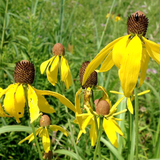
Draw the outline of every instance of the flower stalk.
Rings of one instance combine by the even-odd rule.
[[[101,151],[100,146],[101,148],[100,144],[100,140],[102,133],[103,125],[102,127],[103,123],[103,116],[100,116],[99,127],[98,135],[96,148],[95,151],[94,155],[94,159],[92,160],[96,160],[97,151],[98,153],[99,151],[98,155],[99,153],[99,160],[101,160]]]
[[[138,105],[138,97],[137,93],[138,95],[137,90],[138,90],[136,85],[134,92],[135,90],[135,123],[136,129],[135,127],[136,135],[136,159],[138,159],[138,108],[139,110]]]

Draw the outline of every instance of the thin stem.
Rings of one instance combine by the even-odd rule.
[[[103,121],[103,117],[101,115],[99,123],[99,130],[98,134],[97,143],[94,155],[94,159],[92,160],[96,160],[96,156],[98,151],[99,153],[98,152],[99,157],[99,160],[101,160],[101,151],[100,146],[101,148],[100,144],[100,140],[102,133],[103,126],[102,128]]]
[[[8,0],[6,0],[6,4],[5,13],[3,24],[2,34],[1,43],[1,51],[3,49],[4,37],[5,29],[6,25],[6,21],[4,20],[6,20],[6,16],[8,9]]]
[[[136,127],[135,125],[136,129],[135,127],[136,135],[136,160],[138,160],[138,109],[139,111],[138,104],[138,98],[137,91],[137,87],[136,85],[134,92],[135,90],[135,121]]]
[[[35,129],[33,123],[31,123],[32,130],[34,137],[36,145],[38,150],[39,156],[40,159],[43,160],[42,154],[40,149],[39,145],[35,131]],[[28,86],[27,85],[23,85],[24,89],[25,97],[27,108],[29,108],[28,103],[28,93],[27,95],[28,90]]]

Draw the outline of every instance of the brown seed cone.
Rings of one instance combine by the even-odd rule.
[[[86,88],[97,85],[97,72],[96,71],[92,72],[90,76],[89,76],[87,80],[83,86],[82,85],[83,76],[87,67],[90,62],[88,61],[84,62],[83,61],[83,65],[82,63],[79,73],[80,80],[79,78],[80,82],[80,83],[83,89]]]
[[[53,155],[52,151],[47,152],[49,153],[44,153],[43,158],[43,159],[50,160],[52,159]]]
[[[35,72],[34,65],[30,62],[27,60],[23,60],[19,62],[16,64],[16,65],[14,73],[14,79],[16,83],[31,84],[32,84],[34,80]]]
[[[47,115],[43,115],[40,120],[40,126],[42,127],[49,126],[51,122],[50,117]]]
[[[127,30],[128,34],[132,33],[137,34],[142,34],[142,36],[145,36],[147,30],[148,24],[148,19],[143,12],[139,11],[136,12],[129,17],[127,23]]]
[[[65,50],[62,44],[60,43],[56,43],[53,48],[52,51],[54,56],[55,55],[63,55],[64,57],[65,51]]]
[[[96,109],[96,113],[99,115],[108,115],[110,110],[110,108],[109,103],[105,100],[96,100],[94,101]]]

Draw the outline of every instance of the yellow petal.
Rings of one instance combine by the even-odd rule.
[[[45,127],[42,138],[42,142],[44,150],[45,150],[45,153],[48,153],[50,150],[50,138],[46,127]]]
[[[138,78],[141,64],[142,50],[142,46],[140,38],[136,35],[130,42],[128,45],[123,58],[119,72],[119,76],[120,78],[121,84],[124,94],[126,97],[130,97],[131,96],[134,89],[137,83]]]
[[[52,58],[51,58],[48,60],[44,62],[40,65],[40,69],[42,75],[43,74],[47,67],[48,68],[49,67],[54,58],[53,56]]]
[[[147,52],[151,58],[155,60],[159,65],[160,63],[160,45],[158,44],[156,44],[156,43],[146,39],[146,38],[143,37],[144,43],[145,41],[145,46],[147,50]]]
[[[82,129],[80,130],[85,130],[85,129],[89,124],[91,120],[92,122],[92,118],[93,117],[89,116],[83,121],[82,125]]]
[[[145,48],[142,48],[142,53],[141,66],[140,82],[139,87],[142,85],[146,76],[146,71],[148,66],[149,58],[150,58]]]
[[[59,126],[55,125],[50,125],[49,128],[50,129],[53,131],[61,131],[65,136],[69,136],[69,134],[66,130]]]
[[[24,90],[22,84],[20,84],[17,89],[17,90],[15,94],[15,101],[16,111],[18,115],[19,118],[23,117],[24,113],[25,101],[25,97]]]
[[[61,79],[65,84],[67,89],[69,89],[69,86],[73,85],[72,84],[72,79],[70,69],[67,61],[62,55],[61,60]]]
[[[123,93],[115,91],[110,91],[110,93],[118,94],[121,95],[125,95]]]
[[[94,146],[95,146],[95,145],[97,138],[97,134],[94,120],[93,123],[91,125],[90,133],[91,145]]]
[[[8,115],[4,112],[2,107],[0,103],[0,117],[13,117],[10,115]]]
[[[99,71],[97,72],[106,72],[112,68],[114,64],[113,60],[112,59],[112,52],[110,52],[102,64]]]
[[[48,113],[54,113],[55,111],[49,104],[45,98],[46,97],[44,97],[41,95],[36,91],[36,92],[38,99],[38,106],[41,112]]]
[[[33,88],[29,85],[28,86],[28,102],[30,114],[30,119],[31,119],[30,123],[31,123],[39,117],[40,113],[40,111],[38,105],[38,99],[36,93]]]
[[[81,111],[80,104],[81,94],[82,88],[80,88],[77,92],[75,98],[75,106],[76,114],[75,112],[77,120],[77,121],[80,128],[81,129],[82,124],[83,120],[82,122],[82,117],[77,117],[77,115],[83,113]]]
[[[36,92],[42,95],[50,95],[57,98],[58,100],[59,98],[59,101],[74,112],[76,112],[74,105],[65,97],[62,95],[58,93],[44,90],[43,92],[43,90],[39,90],[35,89]]]
[[[82,85],[84,85],[84,84],[90,75],[101,63],[104,59],[110,52],[115,44],[121,39],[124,37],[121,37],[117,39],[110,43],[100,51],[98,55],[90,62],[86,69],[84,74],[83,79]]]
[[[51,83],[54,87],[57,82],[58,69],[59,61],[59,56],[56,56],[56,57],[51,64],[50,69],[48,66],[47,71],[47,78],[50,83]]]
[[[122,131],[121,130],[121,129],[118,124],[114,119],[110,119],[109,121],[111,122],[114,128],[117,133],[124,137],[124,135]]]
[[[127,105],[129,110],[132,115],[133,113],[133,106],[130,98],[128,98],[127,101]]]
[[[103,91],[103,98],[105,99],[109,99],[109,97],[107,93],[107,92],[104,87],[100,86],[97,86],[97,88]]]
[[[7,113],[12,116],[15,117],[15,118],[18,124],[19,122],[20,124],[20,120],[19,119],[21,116],[20,117],[16,109],[15,100],[15,94],[17,90],[17,88],[19,84],[17,83],[18,84],[13,84],[11,88],[10,86],[10,88],[6,93],[4,100],[4,108]]]
[[[146,90],[137,94],[139,95],[137,96],[140,96],[150,92],[150,90]]]
[[[27,140],[29,140],[28,144],[29,143],[34,139],[34,136],[32,132],[31,134],[19,142],[18,144],[20,144]],[[35,131],[36,133],[37,136],[38,134],[42,129],[42,127],[39,128]]]
[[[125,51],[128,44],[130,40],[129,37],[131,35],[125,35],[127,36],[123,36],[125,37],[123,38],[116,43],[113,48],[112,54],[112,58],[114,63],[117,67],[118,68],[120,68],[122,61],[122,59],[124,55],[124,51]]]
[[[118,143],[116,134],[115,129],[111,120],[106,120],[104,117],[103,122],[103,127],[106,134],[112,144],[117,148],[118,148]]]
[[[83,132],[81,129],[78,135],[76,143],[77,143]]]

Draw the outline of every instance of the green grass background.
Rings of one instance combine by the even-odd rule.
[[[117,0],[113,1],[109,0],[96,0],[92,1],[80,0],[29,0],[25,1],[21,0],[0,0],[0,38],[1,42],[0,55],[0,87],[5,88],[10,84],[14,83],[14,69],[16,62],[26,59],[34,63],[36,71],[35,78],[33,86],[38,89],[55,91],[60,93],[62,92],[58,84],[54,87],[47,81],[46,74],[40,75],[40,64],[52,56],[52,48],[55,43],[62,43],[65,48],[65,57],[68,61],[72,74],[74,84],[70,89],[65,91],[65,95],[74,105],[74,99],[76,92],[80,88],[79,77],[78,75],[81,64],[85,61],[90,61],[96,56],[98,52],[110,42],[117,38],[127,34],[127,19],[129,15],[139,10],[143,11],[149,19],[149,24],[146,37],[155,42],[160,44],[160,33],[159,26],[160,22],[159,5],[160,1],[156,0],[153,2],[149,0],[144,1],[134,0]],[[160,67],[154,60],[150,59],[148,68],[157,70],[156,74],[148,72],[146,76],[147,78],[138,92],[148,89],[152,90],[149,94],[139,97],[139,151],[139,159],[160,159],[160,105],[159,94],[160,88],[159,84],[160,80]],[[18,129],[15,119],[9,118],[4,118],[0,120],[0,157],[2,160],[11,159],[19,160],[38,159],[38,154],[34,142],[30,144],[26,142],[18,146],[18,142],[25,137],[31,132],[30,128],[22,128],[28,132],[17,132]],[[124,140],[120,138],[120,146],[117,151],[122,157],[117,158],[112,150],[106,144],[102,141],[101,148],[102,158],[112,160],[121,159],[132,159],[134,151],[134,135],[132,143],[132,152],[128,148],[128,138],[129,128],[128,123],[129,119],[128,113],[123,114],[124,120],[121,126],[125,136]],[[50,115],[53,124],[64,126],[69,130],[67,118],[70,118],[73,129],[74,138],[75,140],[79,131],[78,125],[73,123],[74,117],[74,113],[71,111],[67,114],[64,107],[55,99],[51,97],[46,97],[48,101],[55,109],[56,113]],[[73,138],[67,138],[57,132],[56,141],[52,144],[53,150],[59,150],[59,153],[54,153],[54,159],[76,159],[73,153],[76,153],[73,144]],[[115,66],[107,73],[98,74],[98,84],[106,88],[113,105],[118,97],[108,92],[111,90],[119,91],[120,85],[118,74],[118,70]],[[90,146],[89,132],[89,126],[86,133],[88,134],[83,135],[77,145],[78,152],[82,159],[93,160],[94,148]],[[114,13],[115,16],[120,14],[121,20],[116,23],[113,18],[105,19],[108,12]],[[29,118],[26,110],[20,125],[29,126]],[[3,129],[8,125],[14,125],[6,130]],[[38,128],[38,119],[34,125]],[[103,133],[103,138],[107,140],[107,136]],[[119,107],[126,108],[125,103]],[[70,44],[73,48],[73,50],[68,49]],[[96,96],[100,98],[98,94]],[[41,145],[41,139],[39,141]]]

